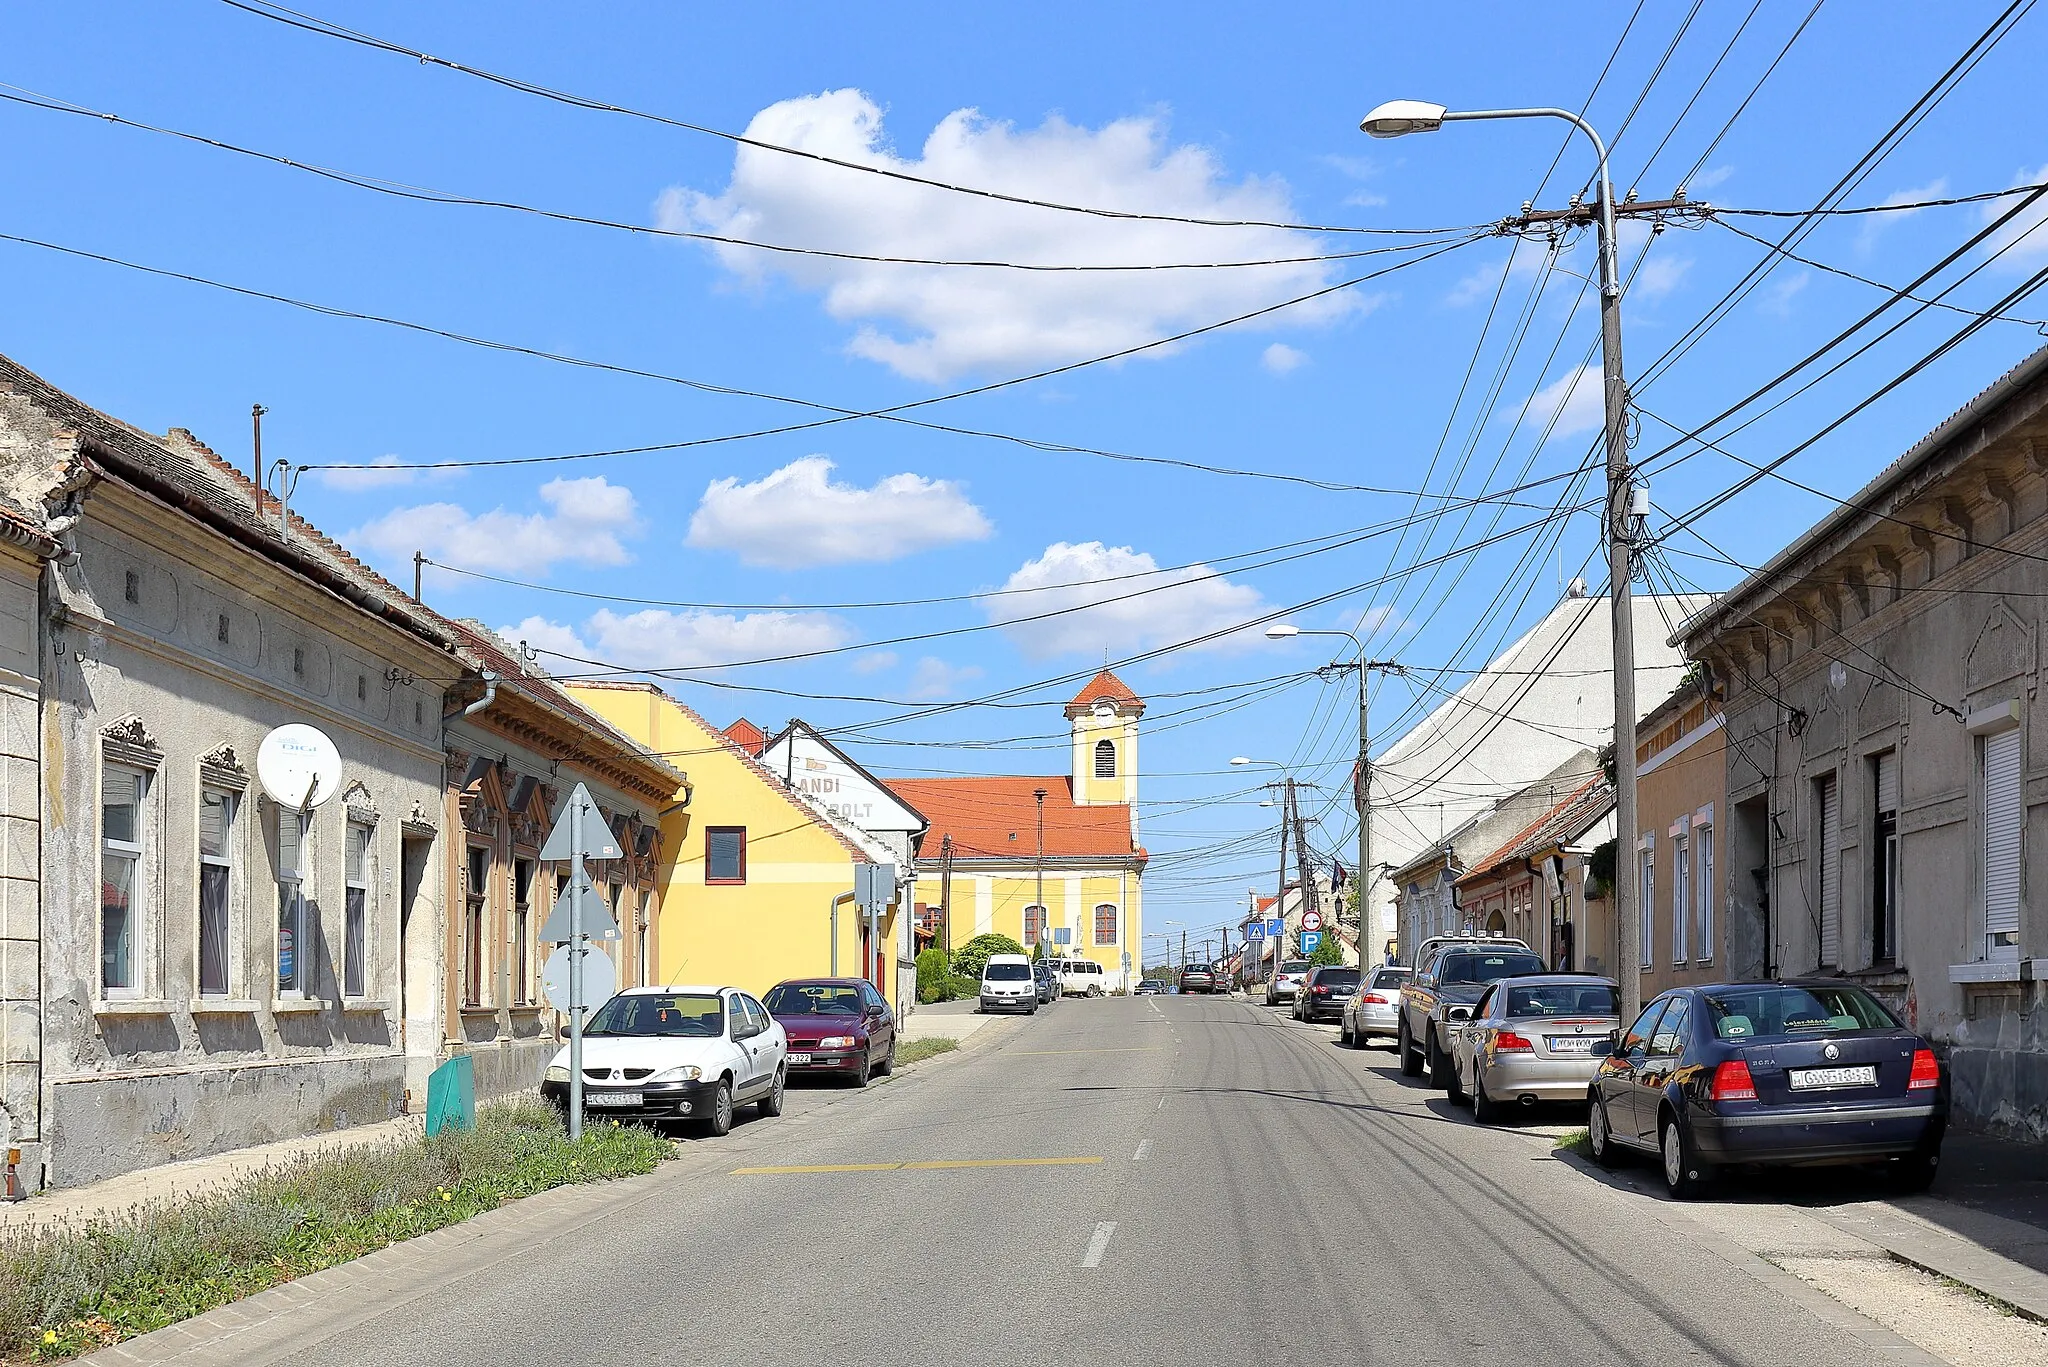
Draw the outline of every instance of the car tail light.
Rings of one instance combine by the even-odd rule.
[[[1327,995],[1331,989],[1323,985],[1317,985],[1312,990],[1315,994],[1322,995]]]
[[[1907,1090],[1920,1090],[1938,1088],[1940,1080],[1940,1070],[1938,1061],[1932,1050],[1923,1048],[1915,1051],[1912,1060]]]
[[[1739,1059],[1724,1061],[1718,1065],[1711,1084],[1710,1099],[1717,1102],[1757,1099],[1757,1093],[1747,1063]]]
[[[1390,1004],[1390,999],[1378,993],[1365,993],[1360,996],[1359,1000],[1364,1004],[1383,1005]]]
[[[1508,1052],[1533,1051],[1533,1043],[1516,1032],[1503,1030],[1494,1036],[1493,1046],[1494,1052]]]

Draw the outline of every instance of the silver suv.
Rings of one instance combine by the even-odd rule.
[[[1472,1008],[1490,984],[1502,978],[1547,973],[1548,965],[1521,940],[1507,938],[1441,937],[1422,946],[1428,957],[1418,956],[1416,972],[1401,988],[1396,1024],[1397,1052],[1402,1075],[1416,1078],[1427,1065],[1433,1087],[1447,1089],[1452,1079],[1449,1027],[1470,1018]]]

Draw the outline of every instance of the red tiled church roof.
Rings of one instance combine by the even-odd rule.
[[[1121,706],[1132,706],[1141,716],[1144,709],[1143,701],[1112,672],[1105,668],[1097,673],[1066,706],[1066,713],[1070,717],[1093,706],[1096,702],[1106,700]]]
[[[1064,776],[1003,776],[890,780],[887,787],[929,819],[931,825],[920,844],[921,859],[936,859],[944,838],[950,835],[956,855],[965,858],[1010,858],[1029,862],[1038,856],[1038,812],[1033,790],[1044,788],[1044,854],[1052,858],[1145,859],[1145,852],[1132,840],[1131,807],[1121,804],[1080,806],[1074,803],[1071,778]]]

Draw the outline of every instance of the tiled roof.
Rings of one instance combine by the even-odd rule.
[[[746,750],[749,754],[758,757],[763,751],[767,739],[766,732],[746,718],[741,717],[723,729],[723,734]]]
[[[889,780],[886,786],[931,821],[922,846],[926,858],[935,854],[946,835],[951,837],[955,855],[966,858],[1008,858],[1030,861],[1038,855],[1038,811],[1033,791],[1044,788],[1044,854],[1049,857],[1145,858],[1145,852],[1132,839],[1131,809],[1124,804],[1078,806],[1073,800],[1071,778],[1064,776],[1003,776]]]
[[[1505,864],[1528,858],[1545,848],[1571,840],[1598,822],[1615,802],[1614,789],[1603,776],[1587,780],[1494,852],[1473,862],[1460,882],[1485,875]]]
[[[1112,672],[1105,668],[1097,673],[1066,706],[1067,715],[1071,716],[1090,707],[1096,702],[1106,700],[1121,706],[1134,706],[1141,715],[1144,707],[1142,700]]]

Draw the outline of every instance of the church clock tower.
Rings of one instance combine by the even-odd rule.
[[[1137,801],[1138,723],[1145,709],[1143,701],[1107,668],[1096,675],[1064,708],[1072,729],[1072,790],[1076,806],[1133,804]]]

